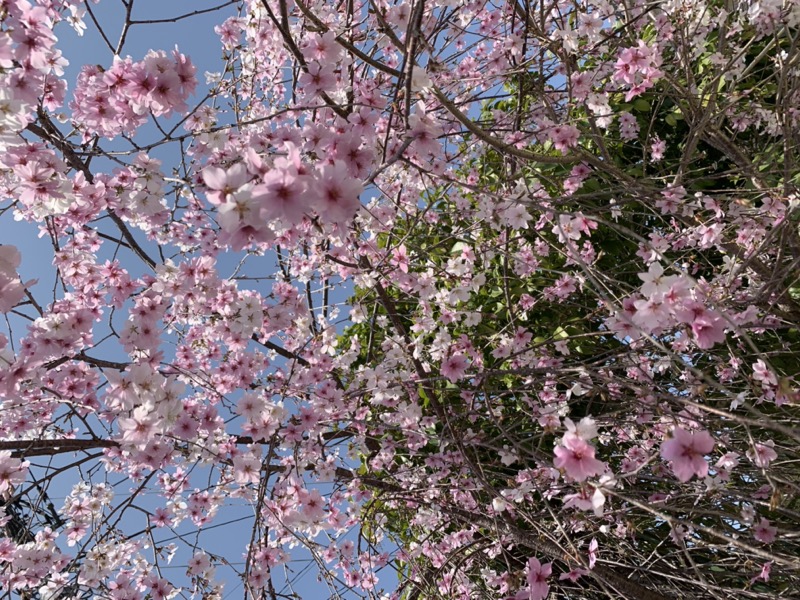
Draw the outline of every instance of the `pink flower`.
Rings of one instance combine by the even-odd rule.
[[[187,564],[189,573],[193,575],[203,575],[211,569],[211,562],[208,556],[205,552],[199,551],[194,554]]]
[[[166,579],[153,577],[153,580],[149,583],[150,589],[150,594],[153,600],[164,600],[169,597],[174,587]]]
[[[576,225],[571,216],[566,214],[559,215],[559,223],[552,228],[552,233],[558,236],[559,242],[564,243],[569,243],[569,240],[578,240],[581,236],[581,231]]]
[[[147,406],[142,405],[135,408],[131,418],[119,417],[118,422],[119,428],[122,434],[122,441],[138,445],[144,445],[154,436],[157,431],[156,417]]]
[[[203,170],[202,175],[203,180],[207,187],[212,191],[207,193],[210,202],[217,205],[226,201],[228,197],[245,185],[248,181],[250,177],[243,164],[237,163],[227,170],[217,167],[207,167]]]
[[[166,71],[158,76],[150,96],[150,105],[155,115],[168,114],[174,106],[180,110],[183,96],[181,92],[181,84],[177,74],[172,71]]]
[[[689,432],[681,428],[674,428],[673,437],[663,443],[661,447],[661,455],[664,459],[672,462],[673,473],[682,482],[689,481],[695,474],[699,477],[705,477],[708,472],[708,464],[703,456],[713,451],[714,441],[708,432],[703,431]]]
[[[646,299],[634,300],[634,306],[636,311],[631,320],[643,330],[649,333],[654,333],[660,330],[669,323],[670,319],[668,308],[664,303],[663,298],[659,293],[654,296]]]
[[[152,523],[157,527],[166,527],[172,525],[173,521],[171,508],[160,507],[156,507],[152,520]]]
[[[274,169],[265,174],[262,184],[256,186],[253,191],[254,196],[260,201],[262,216],[265,220],[280,219],[285,226],[290,226],[301,222],[304,214],[308,208],[304,200],[306,193],[306,187],[305,178],[299,176],[295,170],[285,169]]]
[[[644,282],[641,288],[642,295],[646,297],[650,297],[656,294],[664,294],[669,291],[671,286],[678,278],[674,276],[665,276],[663,267],[657,261],[650,264],[648,273],[640,273],[636,275]]]
[[[0,538],[0,563],[12,562],[15,551],[16,545],[13,541],[7,538]]]
[[[588,442],[598,436],[597,424],[593,418],[589,416],[582,418],[580,422],[577,425],[568,417],[563,420],[568,433],[572,434]]]
[[[656,162],[662,160],[666,149],[666,142],[656,137],[651,144],[651,153],[650,157],[652,162]]]
[[[11,451],[0,451],[0,495],[14,489],[18,485],[24,482],[27,475],[29,463],[16,458],[11,458]]]
[[[407,249],[405,245],[402,244],[392,250],[392,257],[389,262],[400,269],[404,273],[408,273],[409,267],[409,258]]]
[[[546,580],[551,576],[552,570],[552,563],[541,564],[537,558],[530,558],[528,562],[527,582],[529,586],[530,600],[544,600],[547,596],[549,592],[549,586]]]
[[[759,359],[753,365],[753,379],[762,383],[762,385],[777,385],[777,379],[774,373],[766,365],[763,360]]]
[[[636,139],[640,129],[636,119],[630,112],[621,112],[619,115],[619,119],[620,135],[623,140],[631,140]]]
[[[87,532],[87,528],[83,526],[75,524],[70,525],[72,526],[67,527],[64,531],[67,535],[67,545],[71,547],[74,546],[81,539],[85,536]]]
[[[146,70],[140,63],[136,67],[133,71],[126,90],[132,100],[136,103],[144,105],[149,95],[156,88],[156,79],[154,74]]]
[[[603,512],[603,507],[605,503],[605,496],[599,488],[586,487],[584,486],[575,494],[571,494],[564,496],[564,508],[575,508],[584,511],[593,510],[596,516],[602,516]]]
[[[755,577],[751,579],[751,584],[755,582],[760,579],[766,582],[769,580],[771,568],[772,561],[770,561],[765,563],[762,567],[760,574]]]
[[[0,33],[0,68],[9,68],[13,67],[13,44],[9,34],[6,30]]]
[[[772,543],[775,539],[777,534],[777,527],[771,526],[769,520],[762,518],[758,525],[755,528],[753,532],[755,539],[763,543],[768,544]]]
[[[577,568],[572,570],[568,572],[562,573],[559,577],[560,582],[567,579],[573,582],[577,581],[581,577],[590,573],[584,569]]]
[[[576,127],[569,125],[559,125],[549,129],[549,136],[554,145],[555,149],[560,150],[562,154],[566,154],[568,149],[575,146],[578,143],[580,132]]]
[[[179,79],[185,95],[193,94],[197,85],[196,73],[197,69],[188,57],[180,53],[177,46],[173,51],[174,66],[175,72]]]
[[[25,288],[18,278],[14,277],[10,277],[0,271],[0,313],[6,313],[12,310],[15,306],[21,302],[25,295]]]
[[[252,483],[256,484],[260,481],[262,462],[251,454],[239,454],[233,458],[233,464],[234,476],[236,483],[243,486]]]
[[[10,274],[15,273],[21,262],[21,257],[17,248],[12,245],[4,245],[0,244],[0,272],[4,272]]]
[[[630,47],[622,50],[615,65],[614,79],[625,83],[631,86],[625,96],[625,101],[629,102],[632,98],[642,93],[654,85],[654,81],[664,74],[657,68],[661,63],[661,58],[657,47],[648,47],[643,40],[639,40],[638,47]]]
[[[314,60],[324,63],[335,63],[341,58],[342,48],[336,40],[336,36],[333,31],[329,31],[321,35],[316,32],[306,43],[302,49],[305,58],[310,61]]]
[[[590,477],[601,474],[605,469],[605,463],[595,458],[595,448],[573,433],[569,432],[562,437],[562,445],[557,446],[554,450],[555,455],[554,466],[565,471],[567,476],[577,482],[583,481]]]
[[[691,327],[695,338],[695,342],[699,348],[706,349],[712,348],[717,343],[722,343],[725,339],[725,323],[716,311],[706,311],[693,321]]]
[[[301,511],[305,519],[311,522],[317,522],[325,517],[325,502],[318,490],[313,490],[309,492],[303,491],[300,495],[302,506]]]
[[[771,462],[777,458],[777,454],[773,448],[774,442],[770,441],[765,444],[756,443],[755,446],[754,451],[748,451],[747,455],[753,462],[757,466],[761,468],[767,468]]]
[[[593,569],[597,559],[597,552],[599,545],[595,538],[593,538],[590,543],[589,548],[589,569]]]
[[[469,365],[469,361],[463,354],[455,353],[442,362],[441,371],[442,376],[446,377],[451,383],[455,383],[462,378],[463,378]]]
[[[361,182],[350,175],[345,164],[337,159],[334,163],[327,163],[317,168],[317,177],[315,184],[310,192],[313,206],[324,221],[331,223],[344,224],[354,217],[360,206],[359,194],[364,190]]]
[[[314,97],[318,94],[332,90],[336,84],[336,76],[334,70],[334,65],[329,64],[321,65],[317,62],[310,62],[307,67],[307,71],[301,74],[298,80],[298,86],[308,98]]]

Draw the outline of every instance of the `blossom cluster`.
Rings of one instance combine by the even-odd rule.
[[[623,310],[606,321],[608,328],[619,336],[637,338],[642,335],[660,335],[667,329],[682,325],[689,325],[694,343],[701,349],[708,349],[725,340],[725,330],[732,321],[731,317],[726,318],[717,310],[707,307],[701,290],[690,277],[683,273],[672,275],[666,275],[663,267],[657,262],[652,262],[647,272],[638,274],[643,283],[640,289],[641,298],[627,297],[624,303]],[[745,323],[746,317],[736,319],[740,325]]]
[[[74,122],[87,136],[95,134],[111,139],[124,133],[132,134],[148,120],[150,113],[154,116],[169,116],[175,112],[186,112],[186,100],[194,91],[197,85],[196,69],[189,59],[176,48],[170,55],[163,51],[151,51],[140,61],[136,62],[130,57],[123,58],[117,57],[107,70],[98,65],[83,67],[79,76],[73,99],[70,105]]]

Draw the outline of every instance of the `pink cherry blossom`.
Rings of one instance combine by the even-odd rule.
[[[599,488],[594,488],[591,486],[583,486],[576,494],[568,494],[563,497],[564,503],[564,508],[575,508],[582,511],[592,511],[598,516],[603,515],[603,507],[606,501],[606,497]]]
[[[245,485],[251,483],[258,484],[261,474],[261,460],[250,454],[240,454],[234,457],[233,462],[234,478],[236,482],[241,485]]]
[[[656,137],[652,142],[650,148],[650,156],[651,160],[655,162],[659,161],[663,159],[666,148],[666,142]]]
[[[460,353],[454,353],[442,362],[441,371],[442,376],[448,379],[451,383],[455,383],[464,377],[469,366],[469,361],[467,357]]]
[[[715,444],[713,439],[707,431],[695,431],[691,432],[677,426],[673,431],[671,438],[662,443],[661,450],[661,457],[671,462],[674,475],[682,482],[686,482],[694,476],[705,477],[708,472],[708,463],[704,457],[712,451]]]
[[[23,483],[27,477],[29,463],[16,458],[12,458],[10,451],[0,451],[0,494],[6,494],[13,491],[15,487]]]
[[[334,87],[336,83],[336,78],[334,72],[334,66],[330,64],[324,64],[314,61],[309,64],[306,71],[302,74],[298,80],[298,84],[308,98],[312,98],[321,93],[331,91]]]
[[[634,140],[637,138],[639,131],[639,126],[635,117],[630,112],[622,112],[619,116],[620,137],[624,140]]]
[[[589,442],[598,436],[598,429],[596,421],[590,416],[583,417],[576,425],[570,418],[564,418],[564,425],[566,428],[568,434],[574,435],[587,442]]]
[[[279,219],[285,224],[289,225],[299,223],[305,212],[310,210],[311,206],[307,203],[307,186],[305,178],[293,170],[276,168],[265,174],[262,184],[255,186],[253,193],[261,205],[261,217],[266,220]]]
[[[769,467],[770,463],[776,459],[778,455],[774,448],[774,442],[770,441],[766,443],[755,443],[753,450],[748,450],[747,455],[758,468],[765,468]]]
[[[769,385],[773,386],[777,385],[777,379],[775,375],[762,359],[758,359],[752,366],[753,372],[753,379],[760,382],[764,385]]]
[[[157,415],[148,407],[143,405],[135,408],[130,418],[120,418],[119,421],[120,428],[123,433],[122,439],[127,442],[138,445],[146,444],[158,430]]]
[[[549,595],[549,585],[546,580],[551,576],[552,570],[552,563],[547,563],[543,564],[536,558],[529,558],[527,565],[527,573],[526,578],[529,588],[529,596],[530,600],[543,600]]]
[[[363,188],[362,184],[350,175],[344,163],[338,160],[331,163],[327,163],[318,167],[314,181],[309,192],[311,196],[311,205],[322,217],[325,222],[344,224],[352,219],[360,206],[359,195]]]
[[[775,539],[777,535],[777,528],[771,525],[769,520],[762,518],[753,530],[753,534],[756,540],[766,544],[772,543]]]
[[[575,127],[571,125],[560,125],[550,128],[548,134],[550,139],[553,143],[555,149],[559,150],[566,155],[569,149],[577,145],[580,135],[580,131]]]
[[[227,169],[217,167],[207,167],[203,170],[202,177],[204,182],[212,192],[208,194],[209,200],[215,204],[221,204],[227,200],[232,194],[244,186],[250,179],[244,165],[239,162]]]
[[[641,293],[646,297],[650,297],[656,294],[666,294],[672,285],[677,279],[677,277],[664,275],[664,270],[660,263],[654,262],[649,265],[648,273],[640,273],[637,275],[643,282],[641,289]]]
[[[25,295],[25,287],[13,271],[9,272],[0,270],[0,313],[6,313],[12,310],[15,306],[21,302]],[[0,248],[5,248],[5,245]]]
[[[661,58],[658,48],[647,46],[643,40],[639,40],[638,46],[626,48],[621,51],[615,65],[614,79],[624,82],[631,86],[625,97],[626,102],[650,88],[664,74],[659,68],[661,62]]]
[[[578,580],[581,577],[589,574],[589,571],[585,569],[577,568],[559,575],[559,581],[568,580],[574,582]]]
[[[573,433],[568,433],[563,436],[561,445],[557,445],[554,450],[555,455],[554,466],[559,469],[563,469],[568,477],[573,480],[579,482],[600,474],[605,470],[605,463],[595,458],[595,448]]]
[[[768,561],[762,565],[760,573],[755,577],[751,579],[751,584],[757,582],[755,581],[761,580],[765,582],[768,582],[770,578],[772,561]]]
[[[588,564],[590,570],[594,568],[597,560],[597,552],[599,545],[594,537],[589,544],[589,559]]]
[[[696,318],[691,322],[691,327],[695,342],[699,348],[706,349],[712,348],[715,344],[720,343],[725,341],[725,331],[726,326],[725,322],[719,314],[714,311],[708,310]]]

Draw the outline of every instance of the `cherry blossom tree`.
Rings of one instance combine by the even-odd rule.
[[[23,599],[224,597],[232,592],[267,599],[302,597],[307,564],[333,597],[388,598],[756,598],[795,597],[800,586],[800,465],[798,145],[800,3],[795,0],[736,3],[719,0],[624,1],[342,0],[228,0],[176,14],[136,0],[0,0],[0,217],[4,232],[25,221],[49,244],[47,261],[30,255],[21,243],[0,245],[0,502],[0,588]],[[207,40],[220,49],[218,63],[203,65],[169,40],[137,56],[129,49],[137,31],[211,16],[218,21]],[[105,55],[68,76],[71,31],[97,33]]]

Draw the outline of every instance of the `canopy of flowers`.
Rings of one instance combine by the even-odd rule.
[[[184,10],[132,0],[0,0],[0,455],[0,589],[23,598],[66,599],[279,598],[303,597],[302,576],[320,580],[331,597],[404,599],[685,598],[790,598],[800,589],[800,170],[800,1],[479,0],[220,0]],[[219,60],[202,65],[156,30],[211,17],[217,25],[205,32]],[[102,41],[96,64],[68,66],[84,32]],[[5,238],[23,225],[39,233],[45,252]],[[154,49],[131,56],[130,40],[142,33]],[[222,541],[218,527],[237,531]]]

